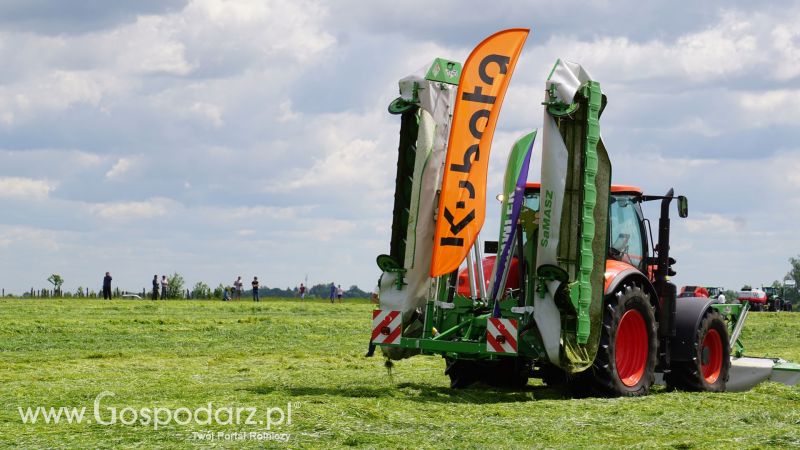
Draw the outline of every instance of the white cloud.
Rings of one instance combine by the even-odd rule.
[[[747,220],[741,216],[729,217],[718,214],[701,214],[695,214],[685,220],[685,225],[689,232],[693,233],[704,232],[729,233],[740,232],[745,231],[747,224]]]
[[[117,161],[105,174],[105,179],[117,180],[122,178],[136,168],[141,165],[142,161],[141,157],[120,157]]]
[[[324,6],[318,2],[303,0],[289,2],[275,1],[247,0],[236,2],[229,2],[221,0],[193,0],[182,13],[181,33],[194,39],[213,39],[217,42],[204,42],[203,45],[213,48],[217,45],[223,45],[228,49],[238,53],[243,49],[253,49],[267,55],[285,55],[297,61],[305,62],[335,43],[333,36],[321,27],[321,22],[327,14]],[[194,41],[199,45],[202,41]]]
[[[0,197],[27,200],[42,200],[47,199],[49,195],[56,187],[55,183],[46,180],[42,180],[19,177],[0,177]]]
[[[236,221],[247,220],[292,220],[303,214],[312,210],[313,206],[308,205],[297,207],[280,207],[264,206],[244,207],[222,208],[213,208],[213,213],[215,216],[222,217],[226,220]]]
[[[800,126],[800,90],[778,89],[758,92],[743,92],[738,95],[740,110],[744,122],[759,127],[778,125]]]
[[[102,39],[104,45],[112,47],[116,50],[117,63],[120,69],[129,74],[161,74],[186,75],[193,69],[192,65],[186,60],[185,49],[185,44],[174,38],[175,24],[172,17],[148,16],[140,16],[135,23],[107,33],[98,34],[98,40]]]
[[[581,62],[597,79],[618,84],[628,81],[669,80],[673,85],[678,81],[692,85],[723,81],[730,78],[752,74],[759,79],[788,80],[800,75],[798,32],[795,24],[800,17],[799,9],[788,9],[781,14],[747,13],[731,10],[722,13],[716,22],[709,23],[705,29],[683,35],[674,40],[654,39],[639,41],[623,36],[598,36],[592,40],[582,40],[570,34],[555,34],[542,43],[530,42],[528,50],[547,67],[559,57]],[[654,84],[647,87],[653,90]]]
[[[182,207],[179,203],[167,198],[157,197],[145,201],[131,202],[113,202],[90,205],[89,210],[92,214],[104,219],[108,219],[116,221],[121,221],[141,219],[148,219],[165,216],[175,212]]]
[[[278,121],[282,123],[288,122],[296,120],[302,115],[292,110],[292,100],[286,100],[281,102],[279,106],[279,114]]]
[[[190,109],[192,112],[207,120],[215,127],[221,127],[224,123],[222,119],[222,113],[218,106],[203,102],[195,102]]]
[[[50,230],[24,226],[12,226],[0,225],[0,248],[17,245],[23,248],[34,249],[42,249],[46,251],[58,251],[60,247],[57,237],[57,232]]]
[[[779,80],[785,80],[792,79],[800,75],[800,31],[796,26],[796,20],[792,20],[792,24],[785,24],[777,25],[772,32],[773,48],[779,57],[778,63],[770,67],[775,71],[776,75]]]
[[[676,132],[687,132],[697,134],[706,137],[714,137],[719,136],[723,131],[709,124],[708,121],[700,117],[694,116],[689,116],[676,125],[672,129]]]
[[[98,165],[103,161],[102,157],[96,154],[83,152],[73,152],[74,154],[73,161],[79,165],[84,166],[90,167]]]
[[[395,124],[374,112],[363,114],[346,113],[323,115],[307,125],[309,132],[313,133],[312,148],[322,150],[315,155],[310,153],[311,162],[305,159],[302,166],[295,168],[276,180],[269,182],[265,188],[267,192],[279,193],[305,188],[316,188],[323,187],[343,190],[347,187],[358,186],[360,192],[381,189],[385,189],[395,167],[393,163],[396,158],[394,144],[390,147],[382,147],[387,143],[385,139],[391,133],[391,129]],[[343,127],[342,124],[353,124],[353,127]],[[362,138],[365,134],[372,137],[370,139]],[[369,130],[369,134],[362,131]]]
[[[335,219],[327,218],[322,220],[305,220],[292,229],[281,230],[276,233],[278,237],[289,242],[318,241],[327,242],[339,239],[341,245],[345,242],[351,242],[353,236],[347,236],[358,228],[357,221],[355,220]],[[339,249],[334,259],[346,253],[343,249]]]
[[[114,76],[104,72],[54,70],[50,72],[27,78],[16,83],[0,86],[0,117],[6,125],[15,125],[23,119],[29,120],[43,112],[62,111],[72,106],[81,104],[96,107],[100,104],[102,99],[108,94],[125,88],[125,83]]]

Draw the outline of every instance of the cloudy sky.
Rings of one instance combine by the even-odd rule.
[[[690,219],[674,221],[673,254],[678,259],[676,284],[722,285],[731,289],[781,278],[788,269],[787,259],[800,251],[800,4],[774,1],[767,10],[747,2],[695,2],[688,9],[671,2],[507,2],[391,1],[148,0],[110,2],[98,0],[3,0],[0,11],[0,287],[12,292],[44,287],[49,273],[61,273],[69,291],[85,285],[97,289],[107,269],[121,289],[141,290],[155,274],[180,272],[189,284],[231,282],[236,275],[260,277],[267,286],[296,286],[307,275],[310,283],[331,282],[371,289],[379,274],[373,259],[388,250],[399,121],[385,110],[397,93],[397,80],[440,57],[463,61],[473,46],[492,32],[509,27],[533,28],[506,96],[493,147],[489,192],[499,191],[503,162],[513,140],[540,125],[543,80],[557,57],[578,61],[601,83],[609,99],[601,124],[617,183],[636,184],[657,195],[672,187],[690,198]],[[498,207],[492,203],[483,235],[496,238]],[[531,179],[538,179],[538,164],[533,164]]]

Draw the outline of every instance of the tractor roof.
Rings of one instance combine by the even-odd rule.
[[[643,193],[642,189],[635,186],[611,184],[611,193],[618,194],[624,194],[626,193],[634,195],[642,195]],[[535,189],[537,190],[541,188],[541,182],[526,182],[526,188],[531,189]]]

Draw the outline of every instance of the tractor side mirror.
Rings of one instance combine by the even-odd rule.
[[[678,211],[680,218],[684,218],[688,217],[688,201],[687,197],[683,196],[678,196],[677,199]]]
[[[484,254],[497,254],[498,252],[499,242],[497,241],[484,241]]]

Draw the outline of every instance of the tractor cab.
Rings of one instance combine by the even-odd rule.
[[[609,221],[610,225],[609,244],[607,259],[622,262],[621,267],[631,266],[640,272],[652,275],[652,270],[649,270],[647,262],[652,249],[648,244],[644,217],[641,205],[643,196],[640,188],[624,185],[612,185],[609,206]],[[541,186],[539,182],[528,182],[525,189],[522,217],[523,223],[527,219],[535,222],[533,214],[538,213],[540,205],[540,190]],[[520,285],[520,277],[518,269],[518,255],[516,251],[511,262],[511,269],[505,287],[507,289],[518,289]],[[462,268],[458,273],[457,292],[465,297],[470,296],[467,268]],[[495,256],[487,256],[482,262],[485,280],[489,280],[495,263]],[[523,248],[527,240],[528,233],[522,233]],[[496,252],[496,243],[492,242],[490,246]]]
[[[648,273],[647,261],[652,249],[648,244],[646,227],[646,223],[641,206],[643,195],[642,190],[638,187],[623,185],[612,185],[609,206],[609,222],[610,226],[608,258],[629,264],[643,273]],[[525,206],[536,212],[539,208],[539,201],[540,183],[526,183],[525,198]]]

